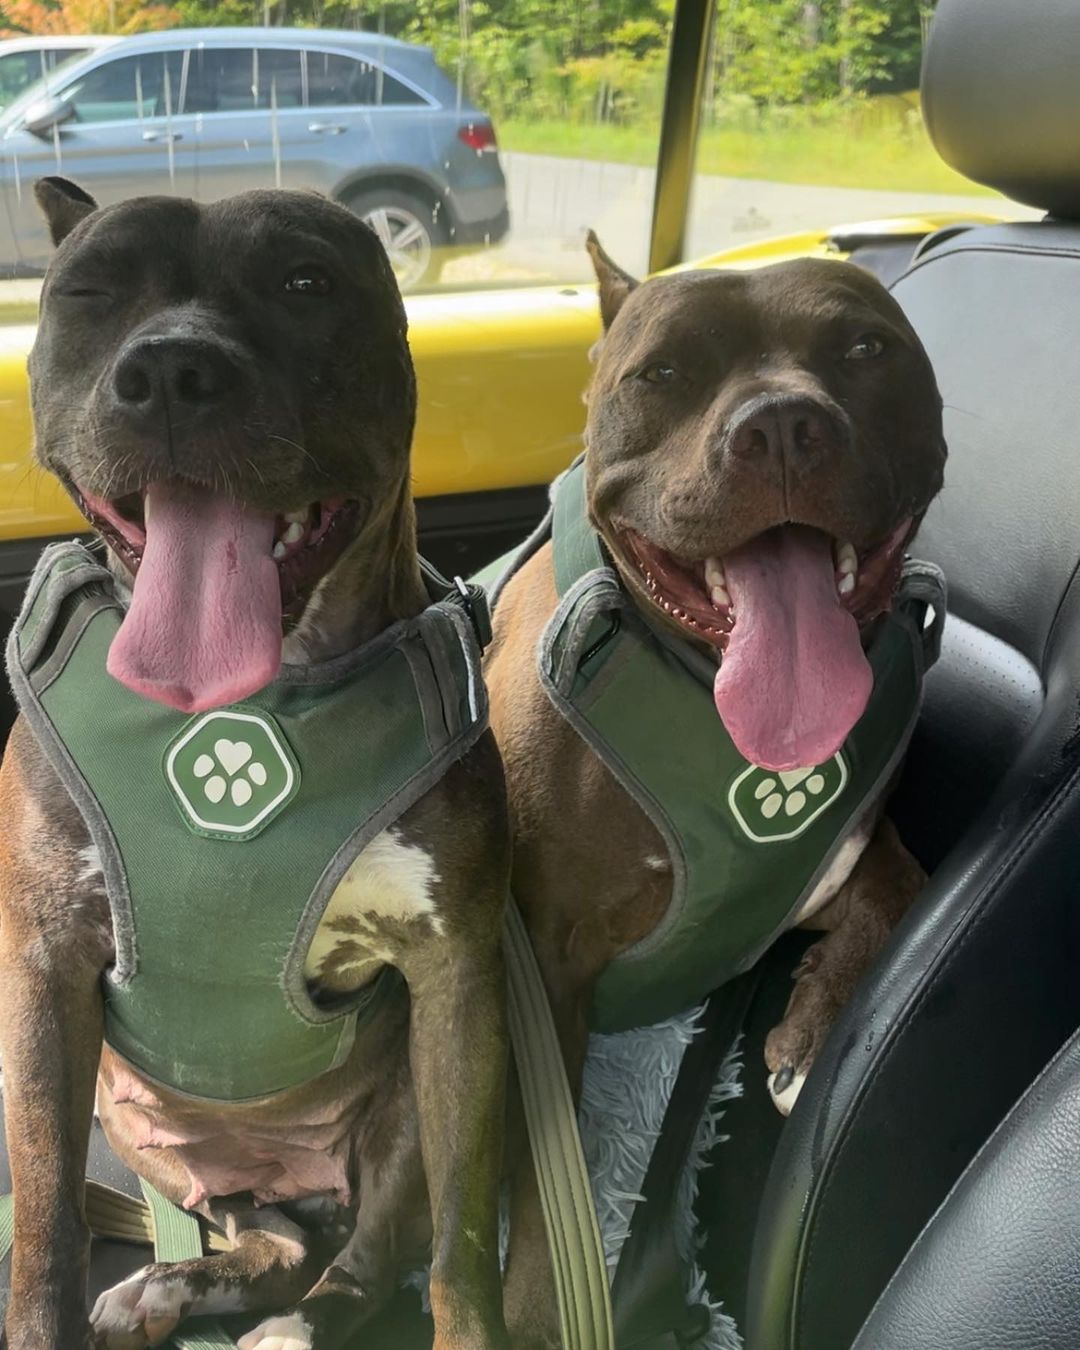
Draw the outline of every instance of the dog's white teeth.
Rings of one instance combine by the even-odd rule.
[[[854,546],[850,543],[845,543],[837,549],[836,562],[837,577],[836,581],[838,593],[842,596],[847,596],[855,589],[858,570],[858,557]]]
[[[296,543],[302,538],[305,528],[304,524],[293,519],[281,536],[282,542],[286,545],[291,545]]]
[[[298,525],[302,528],[306,525],[310,512],[310,508],[297,511],[285,513],[283,518],[289,523]]]
[[[715,557],[708,557],[705,562],[705,580],[711,594],[714,588],[718,587],[722,589],[726,588],[726,578],[722,561]]]
[[[272,552],[272,557],[276,560],[282,560],[286,555],[287,550],[285,544],[279,540],[274,545]]]
[[[720,584],[711,586],[710,595],[711,602],[715,608],[730,608],[731,604],[730,596],[725,586]]]

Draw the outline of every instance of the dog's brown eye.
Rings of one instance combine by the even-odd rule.
[[[320,269],[312,267],[306,267],[298,269],[289,275],[285,283],[285,288],[289,293],[322,296],[328,295],[333,288],[329,275]]]
[[[669,365],[657,364],[645,368],[641,373],[642,378],[651,383],[658,384],[670,384],[676,377],[676,370]]]
[[[881,355],[885,347],[884,341],[877,334],[864,334],[845,352],[845,360],[862,360],[871,359]]]

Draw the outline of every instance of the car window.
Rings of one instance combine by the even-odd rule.
[[[375,63],[333,53],[312,51],[300,53],[306,74],[307,104],[312,107],[339,106],[414,106],[427,104],[424,97]]]
[[[184,111],[205,113],[246,111],[272,108],[273,104],[282,109],[303,107],[303,84],[300,54],[297,50],[276,48],[201,48],[192,52],[183,105]]]
[[[91,123],[165,116],[178,109],[182,53],[177,51],[117,58],[102,64],[63,91],[62,96],[74,102],[76,122]]]
[[[88,49],[66,48],[60,49],[13,52],[0,55],[0,107],[7,106],[33,83],[47,75],[63,61],[72,60],[85,54]]]
[[[183,108],[184,112],[232,112],[270,108],[274,102],[279,109],[336,106],[414,106],[427,104],[423,96],[374,63],[333,53],[276,48],[201,48],[192,52],[185,89]]]

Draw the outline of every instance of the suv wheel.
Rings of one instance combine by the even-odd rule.
[[[432,208],[420,198],[392,189],[373,189],[348,200],[344,203],[372,228],[383,244],[403,293],[437,280],[444,260],[438,252],[448,244],[448,232],[439,212],[433,213]]]

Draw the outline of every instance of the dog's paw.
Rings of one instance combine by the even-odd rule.
[[[194,1291],[186,1280],[170,1274],[170,1266],[151,1264],[99,1296],[91,1314],[95,1345],[102,1350],[142,1350],[162,1344],[187,1313],[195,1297]]]
[[[239,1350],[312,1350],[315,1344],[313,1327],[302,1313],[295,1312],[288,1315],[271,1318],[237,1341]]]
[[[767,1080],[767,1087],[774,1104],[779,1112],[785,1117],[789,1115],[799,1096],[806,1079],[806,1073],[796,1073],[790,1065],[785,1065],[780,1071],[769,1073]]]
[[[822,960],[821,943],[808,950],[794,973],[795,986],[782,1021],[771,1030],[766,1040],[764,1058],[769,1071],[767,1086],[774,1105],[785,1116],[789,1115],[799,1097],[809,1072],[825,1040],[839,1010],[839,1003],[827,977],[827,964]]]

